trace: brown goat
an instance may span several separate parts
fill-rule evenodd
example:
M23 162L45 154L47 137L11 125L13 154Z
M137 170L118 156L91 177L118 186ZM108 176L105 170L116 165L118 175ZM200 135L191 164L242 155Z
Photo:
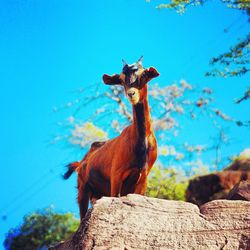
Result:
M121 74L116 74L111 76L104 74L103 79L104 83L110 85L122 85L129 100L132 105L133 111L133 119L132 124L125 128L119 136L105 142L96 142L92 144L90 149L81 162L76 162L69 165L69 171L65 174L65 178L69 177L74 170L78 173L78 200L81 219L85 216L88 206L89 199L93 202L103 196L108 196L117 197L122 195L126 195L130 193L145 194L147 182L147 177L157 157L157 144L151 121L147 93L147 83L152 79L159 75L156 69L152 67L144 70L141 57L138 62L133 64L129 65L124 62L124 66Z

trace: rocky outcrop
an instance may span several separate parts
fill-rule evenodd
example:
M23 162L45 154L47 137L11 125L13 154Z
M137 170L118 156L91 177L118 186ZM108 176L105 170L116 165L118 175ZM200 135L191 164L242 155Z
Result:
M204 205L200 209L195 205L190 203L178 201L169 201L132 194L127 196L119 198L111 198L105 197L97 201L92 210L90 210L77 231L70 239L50 249L56 250L81 249L89 250L92 249L100 250L113 249L144 249L168 249L172 250L179 249L209 249L213 250L220 249L250 249L250 202L246 201L238 201L218 200L210 202Z
M240 171L238 170L245 171L250 171L250 158L248 157L239 157L233 161L229 166L225 168L225 170Z
M234 200L243 200L250 201L250 181L242 181L236 185L229 193L227 199Z
M201 205L209 201L219 199L226 199L231 189L242 180L246 180L250 181L250 172L246 171L223 171L221 172L213 173L211 174L197 177L190 181L188 187L186 191L186 200L200 206Z
M197 177L189 181L188 187L186 191L186 200L200 206L201 205L209 201L219 199L227 199L228 196L231 189L241 181L246 180L250 181L250 148L246 148L245 150L241 152L238 156L233 159L232 161L223 171Z

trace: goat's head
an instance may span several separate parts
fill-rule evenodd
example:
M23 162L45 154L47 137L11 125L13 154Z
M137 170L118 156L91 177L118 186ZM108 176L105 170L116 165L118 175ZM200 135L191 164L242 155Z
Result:
M142 65L142 56L137 62L132 64L127 64L123 59L123 63L124 65L122 71L120 74L115 74L111 76L106 74L103 75L103 80L105 84L112 85L121 85L124 87L126 95L133 106L134 105L143 100L146 95L146 84L152 79L158 76L159 75L158 71L154 68L152 67L145 69Z

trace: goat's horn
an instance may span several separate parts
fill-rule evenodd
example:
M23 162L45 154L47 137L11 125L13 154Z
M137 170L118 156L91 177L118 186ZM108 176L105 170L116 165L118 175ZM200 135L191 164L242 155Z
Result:
M143 57L142 55L137 62L137 64L138 64L142 65Z
M125 60L123 58L122 60L123 66L126 66L127 64Z

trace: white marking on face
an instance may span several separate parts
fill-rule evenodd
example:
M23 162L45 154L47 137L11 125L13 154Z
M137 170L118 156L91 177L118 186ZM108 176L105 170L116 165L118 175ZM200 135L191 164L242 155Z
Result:
M140 95L139 90L133 87L131 89L130 87L127 91L127 93L126 93L128 98L132 105L134 105L138 103L140 99Z

